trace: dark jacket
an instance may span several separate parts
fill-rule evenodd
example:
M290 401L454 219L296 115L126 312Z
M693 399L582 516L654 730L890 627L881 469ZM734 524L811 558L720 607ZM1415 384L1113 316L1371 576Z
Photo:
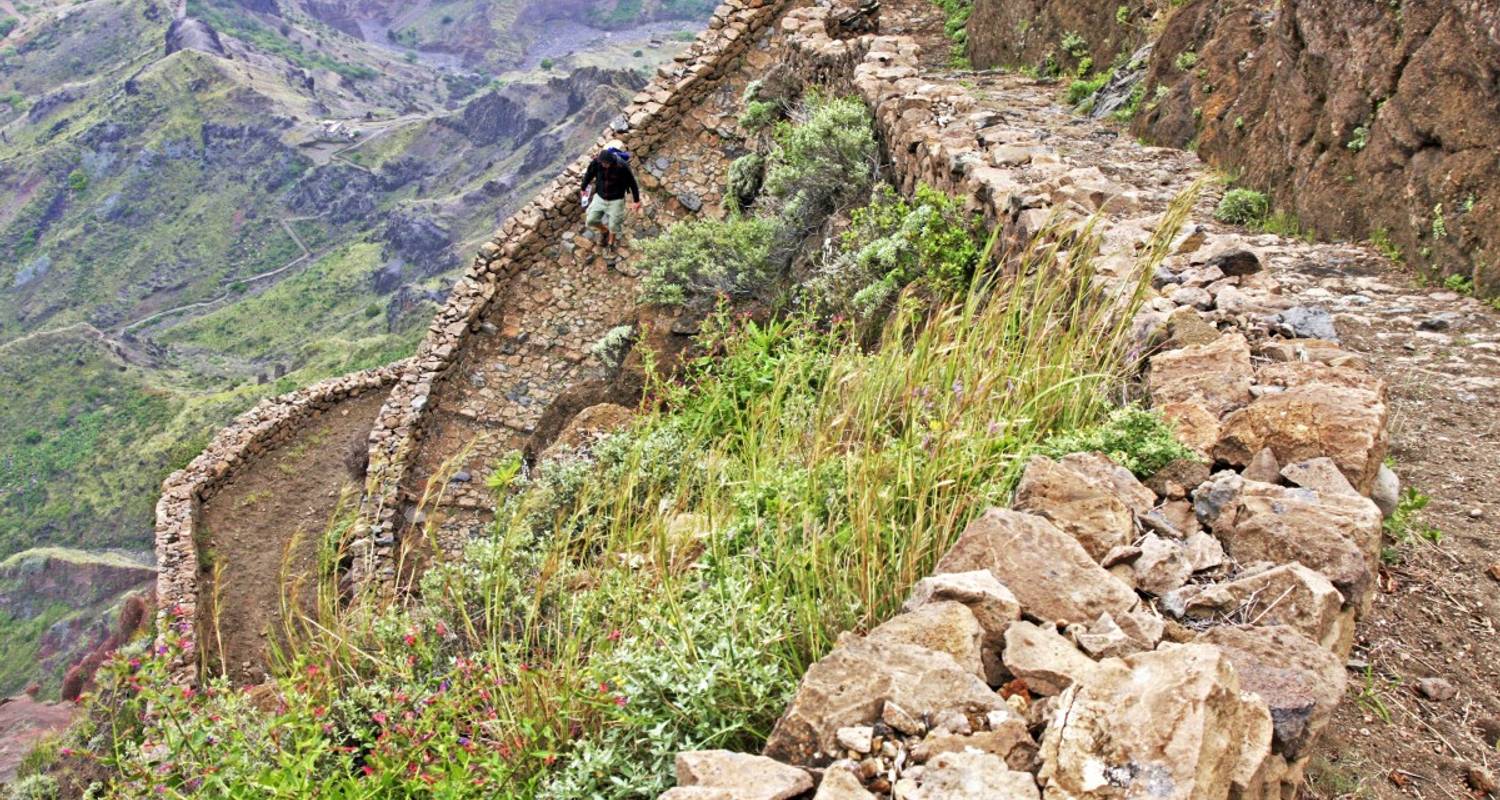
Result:
M610 201L624 198L626 191L630 192L635 202L640 202L638 186L632 171L628 165L616 163L606 163L602 157L596 156L590 163L583 177L582 190L587 191L591 184L596 184L595 190L602 199Z

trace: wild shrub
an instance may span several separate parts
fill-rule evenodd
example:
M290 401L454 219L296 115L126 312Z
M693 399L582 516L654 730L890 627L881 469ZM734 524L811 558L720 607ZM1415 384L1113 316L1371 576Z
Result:
M1076 452L1101 452L1139 477L1148 477L1174 461L1196 459L1194 452L1176 437L1171 427L1159 413L1137 405L1129 405L1112 411L1100 423L1056 434L1044 441L1038 450L1040 454L1057 457Z
M30 776L17 780L5 789L7 800L56 800L60 796L58 782L52 776L39 774Z
M773 134L775 145L768 160L764 190L773 201L774 209L783 227L797 240L821 225L834 211L867 196L872 182L876 148L870 114L862 102L849 98L836 98L810 93L793 119L778 124Z
M1252 226L1266 219L1270 210L1268 200L1263 193L1249 189L1238 188L1227 191L1213 213L1216 220L1228 224Z
M732 297L747 297L766 285L770 277L768 265L775 228L773 221L759 218L733 218L722 221L707 219L674 224L658 237L646 241L642 246L644 262L650 265L650 271L642 280L642 301L648 303L668 305L682 304L691 296L723 294Z
M757 100L750 100L738 119L740 126L751 132L757 132L766 128L777 121L780 111L778 104L772 102Z
M748 153L732 161L727 171L725 196L732 203L735 210L742 211L750 207L761 189L765 174L765 158L757 153Z
M962 201L922 184L910 203L885 186L875 192L869 205L852 212L850 228L843 234L839 253L822 264L807 283L810 293L822 309L860 319L869 318L906 286L920 279L941 296L951 296L966 288L980 260L984 244L976 215L964 210Z

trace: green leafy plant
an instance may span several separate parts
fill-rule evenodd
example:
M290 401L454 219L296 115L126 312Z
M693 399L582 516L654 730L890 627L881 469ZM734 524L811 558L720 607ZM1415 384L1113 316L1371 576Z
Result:
M1446 222L1443 210L1443 205L1440 203L1434 206L1432 213L1432 219L1431 230L1433 238L1441 239L1447 237L1448 233Z
M1362 125L1356 127L1353 131L1350 139L1346 144L1347 149L1356 152L1360 152L1367 146L1370 132L1367 126Z
M779 104L774 102L758 100L750 100L738 120L741 127L753 132L767 128L778 119L780 112Z
M977 216L964 210L963 201L921 184L910 202L885 186L875 192L869 205L852 213L850 226L842 237L842 247L836 255L823 261L807 282L808 291L820 308L861 320L871 319L907 286L918 280L939 296L951 296L967 288L983 256Z
M1443 283L1446 288L1464 295L1469 296L1473 295L1475 289L1473 280L1468 276L1457 274L1446 276Z
M766 162L764 156L757 153L748 153L731 162L727 171L725 196L732 204L735 210L742 211L752 205L764 182Z
M1060 433L1048 438L1038 449L1041 454L1056 457L1075 452L1101 452L1139 477L1148 477L1174 461L1198 459L1195 453L1176 437L1171 427L1159 413L1137 405L1131 405L1114 410L1099 424Z
M1383 523L1385 534L1398 544L1407 544L1413 541L1414 537L1434 544L1439 543L1442 538L1442 532L1437 528L1420 520L1419 515L1429 505L1431 498L1414 487L1408 486L1402 492L1395 510Z
M973 0L934 0L944 14L944 31L950 41L949 64L953 68L966 69L970 66L967 52L967 24L973 10Z
M1072 58L1080 59L1087 55L1089 51L1088 43L1081 35L1073 31L1067 31L1062 34L1060 44L1062 51Z
M1213 213L1216 220L1228 224L1252 226L1265 220L1269 213L1269 202L1263 193L1248 189L1232 189L1227 191Z
M1189 50L1179 53L1174 60L1174 67L1181 72L1186 72L1191 70L1198 64L1198 54L1194 51Z
M1398 264L1405 262L1404 254L1391 238L1389 229L1382 227L1375 230L1371 235L1371 243L1383 256Z

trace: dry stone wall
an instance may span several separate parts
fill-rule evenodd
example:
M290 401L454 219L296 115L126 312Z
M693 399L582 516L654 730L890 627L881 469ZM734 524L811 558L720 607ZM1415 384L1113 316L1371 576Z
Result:
M570 385L599 376L586 370L587 346L605 330L592 330L634 306L634 276L618 269L592 274L580 258L567 258L567 268L551 253L564 241L570 250L590 246L572 234L582 220L576 190L591 153L582 156L522 210L508 220L453 288L448 304L439 312L418 352L400 377L371 434L362 536L355 542L355 579L389 586L395 576L399 532L411 522L404 515L438 472L433 461L477 445L484 457L494 455L534 428L544 408ZM696 42L634 98L599 143L618 138L638 157L637 173L648 186L662 170L653 151L669 140L705 126L701 107L786 5L772 0L730 0L720 6ZM460 485L443 488L454 493L455 517L477 517L488 499L468 469ZM673 206L684 213L698 212L712 187L683 187L679 180ZM499 364L505 387L498 389L479 376L478 353ZM451 438L424 446L426 438ZM448 417L452 431L438 431Z
M404 365L399 364L342 376L262 402L221 430L203 452L184 468L171 474L165 481L156 507L155 548L158 565L157 583L159 644L165 644L167 636L182 649L172 665L175 679L187 683L196 681L197 652L195 626L199 602L200 572L198 525L201 506L223 485L254 460L265 456L298 432L309 418L358 397L390 389Z
M1388 416L1384 386L1320 327L1314 310L1287 306L1252 246L1206 221L1208 205L1200 203L1153 280L1153 296L1133 322L1138 341L1157 352L1148 362L1146 392L1200 458L1176 462L1143 482L1099 453L1034 459L1027 466L1012 507L991 509L973 521L910 596L903 613L861 636L847 632L807 673L760 756L708 751L681 754L671 799L1044 798L1290 798L1297 793L1310 752L1344 692L1354 626L1372 598L1383 518L1395 502L1395 477L1383 466ZM1106 278L1129 278L1148 234L1161 222L1166 196L1194 179L1191 168L1144 185L1120 181L1023 125L1026 93L982 97L919 70L915 45L901 36L838 40L837 9L802 8L782 20L802 65L836 87L852 89L873 108L899 182L909 190L918 180L967 195L1012 237L1024 240L1055 216L1095 217ZM1135 148L1142 161L1161 157L1161 151Z

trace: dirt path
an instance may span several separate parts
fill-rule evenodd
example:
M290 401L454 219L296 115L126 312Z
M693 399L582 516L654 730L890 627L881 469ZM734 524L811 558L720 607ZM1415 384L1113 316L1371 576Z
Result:
M1500 503L1493 485L1500 472L1500 313L1478 301L1449 291L1419 288L1406 271L1360 248L1345 248L1321 262L1298 260L1278 272L1292 297L1333 310L1344 346L1367 355L1371 368L1387 381L1393 406L1391 459L1404 484L1431 500L1416 516L1408 542L1391 542L1379 597L1360 630L1351 669L1352 688L1325 740L1321 766L1310 775L1311 788L1321 797L1426 798L1469 798L1466 776L1473 765L1500 773L1500 634Z
M240 471L202 506L199 548L203 587L199 624L201 647L207 656L211 674L227 671L237 684L251 685L264 679L269 667L267 645L281 634L283 592L290 592L304 605L314 598L306 579L316 574L320 540L329 524L328 513L342 491L357 490L356 474L345 461L356 443L362 448L385 394L373 391L312 418L289 440ZM282 538L266 540L265 531L276 531Z

